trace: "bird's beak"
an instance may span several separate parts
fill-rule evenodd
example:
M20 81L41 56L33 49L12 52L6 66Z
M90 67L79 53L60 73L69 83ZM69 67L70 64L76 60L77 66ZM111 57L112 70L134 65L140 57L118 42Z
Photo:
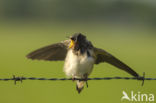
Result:
M75 43L72 39L69 47L70 48L72 48L75 44Z

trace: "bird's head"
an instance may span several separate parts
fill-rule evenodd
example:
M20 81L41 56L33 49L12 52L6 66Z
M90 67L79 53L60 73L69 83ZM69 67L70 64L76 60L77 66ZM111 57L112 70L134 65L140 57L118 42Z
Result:
M70 41L71 40L69 48L71 48L78 51L80 49L81 49L86 42L86 36L82 35L84 34L78 33L76 33L70 37Z

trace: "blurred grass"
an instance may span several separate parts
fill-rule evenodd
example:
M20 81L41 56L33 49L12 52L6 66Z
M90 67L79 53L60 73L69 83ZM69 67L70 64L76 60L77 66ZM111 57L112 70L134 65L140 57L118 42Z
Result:
M36 61L28 60L25 56L30 52L34 50L43 46L47 45L64 40L67 36L71 35L76 32L81 32L87 35L88 39L92 41L95 46L100 47L104 49L119 58L123 61L130 66L142 76L142 72L146 72L146 77L156 77L156 63L155 65L156 57L156 40L155 31L151 29L144 27L139 27L135 28L127 27L123 26L121 27L103 24L104 23L63 23L27 22L11 22L1 22L0 27L1 28L0 35L0 78L7 78L13 75L31 77L31 76L38 77L66 77L62 71L63 66L63 62L54 62ZM50 103L54 102L61 103L72 102L76 103L91 102L89 103L102 102L100 103L106 102L110 103L115 102L121 102L122 91L124 90L130 93L132 90L136 92L140 91L142 93L151 93L156 94L155 81L145 81L145 84L142 88L141 81L112 80L108 81L89 81L89 87L88 89L85 87L84 91L79 95L75 89L75 84L71 81L67 81L63 82L59 81L25 81L21 84L14 85L12 81L5 82L0 80L0 103L35 103L33 102L40 103ZM119 70L112 66L108 64L101 64L99 65L95 65L93 73L92 72L91 77L124 76L131 76L124 72Z

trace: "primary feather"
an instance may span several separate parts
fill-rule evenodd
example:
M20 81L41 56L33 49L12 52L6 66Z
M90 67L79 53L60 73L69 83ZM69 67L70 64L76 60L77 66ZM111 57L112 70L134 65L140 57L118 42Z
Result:
M27 58L29 58L33 60L35 59L40 60L48 60L52 61L55 60L53 61L58 60L65 60L66 54L67 54L68 46L70 42L71 41L67 40L65 41L64 41L60 43L53 44L39 49L34 51L27 55Z
M95 56L96 54L96 59L95 64L98 64L102 62L106 62L118 68L127 72L136 77L140 76L135 72L135 71L125 64L115 57L104 50L98 48L94 48Z

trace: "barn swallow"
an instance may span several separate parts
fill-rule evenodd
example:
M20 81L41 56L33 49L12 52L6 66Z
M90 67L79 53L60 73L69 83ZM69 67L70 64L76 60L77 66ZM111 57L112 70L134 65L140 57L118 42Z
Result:
M69 38L69 39L64 41L47 46L34 51L27 55L27 58L29 58L33 60L37 59L38 60L57 61L65 61L64 66L64 71L66 75L73 78L73 81L75 78L84 79L83 81L81 80L76 80L76 88L78 92L79 93L80 93L82 89L83 89L88 77L91 73L93 69L94 64L97 64L105 62L110 64L118 68L127 72L133 76L135 77L139 77L138 73L137 73L132 69L128 66L112 55L104 50L99 48L94 47L91 42L87 40L86 36L80 33L76 33L70 37Z

